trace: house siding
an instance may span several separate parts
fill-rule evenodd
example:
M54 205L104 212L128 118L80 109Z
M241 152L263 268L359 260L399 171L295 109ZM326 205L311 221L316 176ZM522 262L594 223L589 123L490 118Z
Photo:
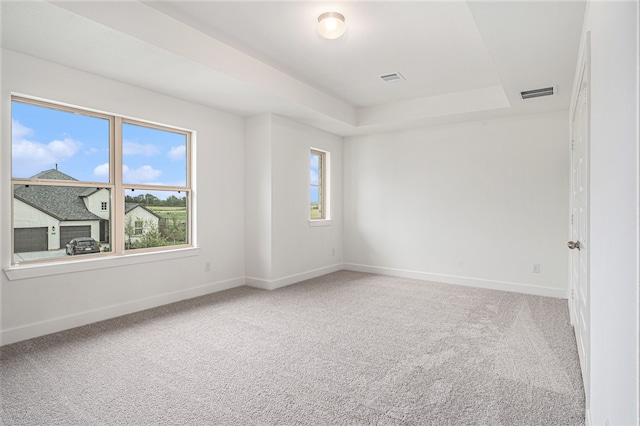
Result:
M96 192L88 196L83 198L86 207L89 211L103 219L110 220L110 193L108 189L101 189ZM102 202L107 202L107 210L102 210Z
M31 228L48 227L49 231L48 244L48 250L55 250L59 249L59 235L60 221L57 219L15 198L13 207L14 211L14 228Z

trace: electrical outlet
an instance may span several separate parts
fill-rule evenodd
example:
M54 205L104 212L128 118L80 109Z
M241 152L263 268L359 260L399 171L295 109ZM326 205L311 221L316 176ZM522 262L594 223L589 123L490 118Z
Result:
M540 264L533 264L532 271L534 273L540 273Z
M204 268L205 272L210 272L211 270L211 263L209 262L205 262Z
M332 252L332 256L335 256L335 250L333 247Z

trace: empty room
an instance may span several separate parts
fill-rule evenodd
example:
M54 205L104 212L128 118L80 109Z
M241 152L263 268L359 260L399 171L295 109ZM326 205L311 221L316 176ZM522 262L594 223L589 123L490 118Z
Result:
M0 0L0 133L0 424L20 425L640 425L640 245L639 53L638 1L194 1L164 0L90 1Z

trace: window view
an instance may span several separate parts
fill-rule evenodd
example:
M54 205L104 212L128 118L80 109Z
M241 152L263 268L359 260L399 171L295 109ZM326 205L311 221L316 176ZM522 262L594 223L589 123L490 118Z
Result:
M128 189L125 193L125 246L126 250L135 249L188 244L188 204L187 196L184 192L170 191L142 191Z
M34 104L12 100L12 178L36 178L66 180L74 180L86 182L109 182L109 175L102 173L101 165L109 163L110 145L110 121L108 117L52 108L39 104ZM37 175L52 170L57 170L65 175L39 177Z
M80 252L67 249L68 244L76 237L90 238L101 250L109 251L110 235L110 212L102 210L102 202L107 202L111 196L109 177L97 173L100 165L109 161L111 119L97 114L84 114L50 107L40 103L31 103L12 100L12 163L13 191L13 241L14 263L62 257ZM95 252L92 248L81 253Z
M101 200L111 198L111 190L107 188L72 186L19 184L13 186L13 224L14 262L20 263L30 261L63 257L70 255L110 251L110 212L101 210ZM91 241L98 250L74 250L69 244L72 240L81 238ZM54 169L36 175L41 179L67 180L74 182L68 176Z
M125 250L190 244L189 225L189 153L190 133L134 122L111 116L16 97L12 99L12 174L13 196L13 263L19 263L102 253L124 254ZM115 126L122 126L122 140L115 140ZM124 199L113 197L125 193Z
M327 160L326 159L327 153L316 150L311 150L310 157L310 219L326 219L326 178L325 174Z
M174 186L185 187L187 178L187 135L183 133L177 133L146 126L125 122L122 126L122 146L123 166L122 179L125 184L136 184Z
M187 135L141 124L126 122L123 126L123 181L125 185L125 250L131 250L188 244L188 194L186 185L188 172L187 151Z

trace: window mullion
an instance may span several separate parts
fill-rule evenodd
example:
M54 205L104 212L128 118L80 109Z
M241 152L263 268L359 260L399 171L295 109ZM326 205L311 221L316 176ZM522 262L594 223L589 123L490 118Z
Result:
M115 186L112 196L112 215L113 221L112 236L113 246L112 250L119 255L124 254L124 228L125 206L124 201L125 197L122 179L122 163L123 159L122 142L122 119L116 116L114 120L114 128L112 129L111 148L112 155L111 162L111 179Z

